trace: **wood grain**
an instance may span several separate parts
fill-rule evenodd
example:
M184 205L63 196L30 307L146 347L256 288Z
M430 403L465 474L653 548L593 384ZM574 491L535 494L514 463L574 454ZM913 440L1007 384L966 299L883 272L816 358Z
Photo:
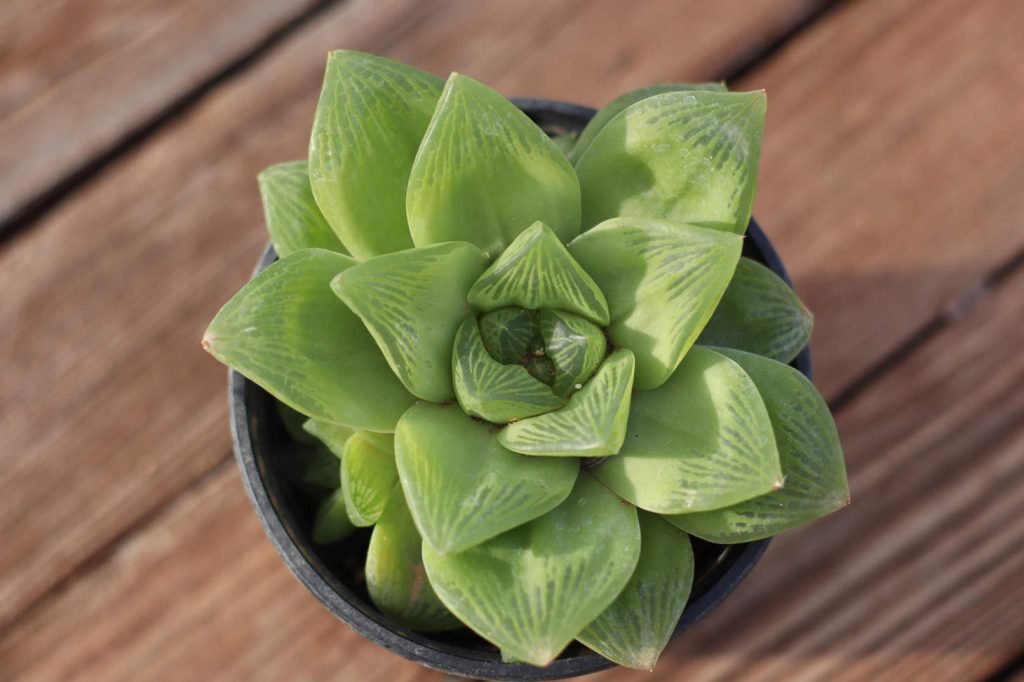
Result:
M183 0L171 3L160 0L65 0L45 2L6 0L0 8L0 224L11 217L17 209L155 115L188 90L208 78L266 38L270 33L314 4L314 0L259 1L255 0Z
M680 58L653 74L649 55L640 60L640 69L613 77L603 87L597 75L587 75L595 98L610 99L623 83L692 74L732 55L735 41L769 40L814 3L762 1L739 23L718 2L650 3L637 13L642 20L612 31L616 2L520 3L512 14L507 3L418 2L346 2L297 35L250 72L229 83L131 157L121 161L28 234L0 250L0 290L4 291L4 315L0 320L0 438L5 444L0 454L0 569L0 626L164 504L229 454L222 369L199 350L198 338L216 310L245 280L265 238L254 177L267 164L303 156L327 49L343 46L399 56L444 74L460 62L484 80L504 82L510 91L555 95L566 74L550 67L575 59L578 38L555 40L560 30L574 36L576 22L603 29L604 68L634 59L629 56L652 24L665 39L688 13L707 23L699 41L679 51ZM521 61L520 51L546 27L552 32L546 60ZM450 33L466 37L454 53L438 50Z

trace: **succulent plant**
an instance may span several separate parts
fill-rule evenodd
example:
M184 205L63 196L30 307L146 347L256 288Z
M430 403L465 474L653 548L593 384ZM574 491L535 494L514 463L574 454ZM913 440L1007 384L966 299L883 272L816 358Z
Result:
M322 493L311 537L318 543L336 542L358 527L373 527L364 567L368 594L383 614L424 633L466 626L499 647L505 659L545 666L575 639L613 661L638 668L652 668L686 605L694 571L689 535L715 543L740 543L768 537L834 511L849 502L842 452L829 410L808 379L788 364L808 342L812 318L786 283L767 268L740 255L756 184L765 106L764 92L729 92L720 84L666 85L628 93L600 112L577 139L554 141L508 100L476 80L455 73L446 81L401 64L355 51L331 53L306 161L271 166L259 178L269 232L280 259L253 278L221 309L204 336L204 348L277 398L300 449L279 453L299 482Z

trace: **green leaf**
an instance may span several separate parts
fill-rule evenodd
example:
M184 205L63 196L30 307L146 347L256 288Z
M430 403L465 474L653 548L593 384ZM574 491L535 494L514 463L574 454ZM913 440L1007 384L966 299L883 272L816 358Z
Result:
M289 437L297 443L308 444L317 444L320 442L315 436L304 429L304 425L308 417L276 399L274 401L276 411L282 422Z
M499 445L491 427L477 422L454 407L420 403L410 408L399 423L395 439L398 471L412 514L427 543L443 552L461 551L550 511L569 495L580 467L575 460L537 460L512 453Z
M203 347L218 360L240 372L282 402L312 418L373 431L393 431L398 418L414 400L390 370L382 354L358 318L330 292L331 279L357 263L349 256L318 249L308 249L291 254L255 276L222 308L204 334Z
M417 246L457 240L473 242L494 258L522 231L539 219L550 226L564 242L580 233L580 186L571 165L555 144L526 115L496 91L465 76L453 73L447 82L415 160L409 181L406 208L413 239Z
M335 424L311 418L303 423L302 428L307 434L311 435L330 450L333 455L339 459L343 457L346 445L349 439L354 433L353 429L339 424Z
M413 395L432 402L442 402L453 398L451 356L452 343L459 325L472 311L466 301L466 293L486 266L485 256L473 244L452 242L384 255L348 268L332 281L331 287L347 306L361 318L379 346L395 374Z
M722 353L740 365L754 381L765 403L776 438L784 480L782 489L718 510L667 517L670 522L692 534L716 543L726 544L752 541L772 536L836 511L849 503L849 492L843 455L836 428L827 406L811 382L798 371L781 363L744 352L722 349Z
M479 330L484 344L492 358L504 364L516 364L522 361L538 332L536 311L510 307L484 314L479 321Z
M471 318L464 321L458 332L452 352L453 375L455 391L459 404L465 412L496 424L501 424L550 411L565 405L565 399L554 394L550 388L530 375L526 368L521 365L510 365L502 364L493 358L485 347L475 319Z
M468 294L469 302L483 310L494 310L510 306L534 309L559 309L581 315L601 325L607 324L609 319L608 306L601 291L591 278L570 255L556 234L542 223L536 222L522 232L474 284Z
M673 372L710 318L733 273L740 256L742 237L717 231L657 220L624 218L610 220L582 235L569 245L570 252L595 280L607 298L611 314L609 333L613 343L631 349L637 357L637 390L649 390L661 385Z
M348 439L341 464L341 483L346 501L348 517L354 525L362 527L373 525L380 517L398 479L394 455L378 449L358 433Z
M314 542L318 544L330 544L339 541L350 535L355 527L350 523L346 509L346 502L342 491L340 487L320 503L313 525L312 536Z
M350 252L360 260L413 246L405 213L405 193L414 159L442 88L442 81L434 76L397 62L363 53L343 50L329 53L323 87L314 120L309 150L309 176L313 192L322 213Z
M579 389L590 377L604 359L607 349L607 341L602 331L587 320L572 314L553 310L543 310L540 314L540 329L544 344L546 356L552 361L555 372L552 387L558 395L568 395Z
M322 495L340 487L340 464L337 456L322 444L287 443L274 450L272 455L275 469L288 481L304 492L314 495Z
M659 656L671 638L689 597L694 575L694 558L688 536L655 515L640 511L641 549L639 561L631 578L614 602L581 632L578 639L588 647L608 659L625 666L648 671L653 670Z
M579 159L575 166L582 188L584 229L616 216L651 218L698 225L742 234L746 229L755 192L766 104L763 91L743 93L693 91L659 94L631 105L607 123Z
M367 589L373 602L381 612L414 630L425 632L433 632L458 628L462 625L441 603L427 578L421 552L422 541L411 516L400 487L396 485L372 533L367 553L365 569Z
M658 389L634 394L625 442L618 457L607 459L595 469L595 475L616 493L644 510L660 513L676 513L720 508L760 495L782 486L782 475L769 416L756 386L739 365L719 353L696 346L668 381Z
M791 362L809 342L813 325L813 317L788 284L767 267L747 258L741 258L734 275L711 319L698 340L699 344L738 349L767 357L785 363Z
M634 373L634 357L630 351L623 349L610 355L586 385L570 397L568 404L559 410L513 423L499 433L498 440L504 447L521 454L554 457L593 457L617 454L622 446L625 435Z
M306 160L273 165L263 170L257 178L263 205L265 218L270 238L279 257L283 257L304 248L321 248L348 254L346 250L322 214L313 196L309 180Z
M365 431L357 431L358 435L365 440L371 445L381 451L393 455L394 453L394 435L391 433L381 433Z
M581 474L570 496L550 513L464 552L444 555L424 543L423 554L428 575L439 597L458 618L513 659L540 665L548 665L579 632L611 603L627 583L636 566L640 550L640 532L635 508L623 503L587 474Z
M670 83L654 85L637 89L619 96L598 112L590 121L583 130L575 144L568 154L570 161L575 162L579 160L602 129L616 116L631 105L652 96L668 92L704 90L725 92L727 88L721 83L709 83L691 84Z

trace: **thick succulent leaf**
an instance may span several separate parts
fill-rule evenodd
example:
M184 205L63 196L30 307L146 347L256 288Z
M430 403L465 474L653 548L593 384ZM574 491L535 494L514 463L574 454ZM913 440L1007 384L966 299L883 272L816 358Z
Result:
M397 379L361 321L330 290L330 281L339 273L357 264L351 257L319 249L309 249L295 253L269 266L243 287L219 312L204 334L203 347L218 360L242 373L282 402L313 418L367 430L391 432L400 416L415 400Z
M809 342L813 325L813 317L788 284L766 266L747 258L741 258L733 277L712 317L698 339L699 344L738 349L767 357L785 363L791 362Z
M493 427L475 421L455 407L418 403L403 415L395 435L396 457L401 483L417 526L427 542L441 552L458 552L538 517L556 507L570 493L579 469L578 460L541 460L523 457L503 448L496 440Z
M614 117L633 104L649 97L668 92L702 90L717 91L722 92L728 90L723 83L706 83L694 84L668 83L649 86L630 91L616 98L598 112L585 127L568 154L569 159L574 163L579 160L598 134Z
M764 92L735 93L706 91L668 92L634 103L607 123L579 159L575 167L582 187L584 229L616 216L664 219L743 233L748 223L756 185L766 103Z
M470 317L464 321L458 332L452 352L453 380L455 391L459 404L465 412L496 424L503 424L515 419L520 419L544 413L562 406L566 403L565 399L554 394L551 388L530 375L525 366L502 364L493 358L484 345L476 320Z
M611 603L627 583L636 566L640 550L640 531L635 508L622 502L587 474L581 474L569 497L550 513L464 552L444 555L425 544L423 550L428 577L443 602L469 627L501 649L504 655L536 665L548 665L579 632Z
M441 402L453 398L451 358L452 343L460 323L472 312L466 302L466 293L486 266L486 258L479 249L465 242L452 242L419 249L411 249L378 257L345 270L332 281L331 287L346 305L361 318L379 346L395 374L413 395L432 402Z
M263 170L257 178L262 200L265 218L270 238L279 257L284 257L296 251L307 248L320 248L343 253L347 251L321 213L312 193L305 160L273 165Z
M504 447L521 454L554 457L593 457L617 454L622 446L625 435L634 375L634 357L630 351L622 349L609 356L586 385L570 397L568 404L562 409L513 423L499 433L498 440Z
M422 542L399 486L395 486L386 507L373 530L368 548L365 569L367 589L373 602L381 612L416 631L433 632L458 628L462 625L441 603L428 580L423 564L421 548Z
M726 544L752 541L772 536L836 511L849 503L849 493L843 455L836 428L827 406L811 382L798 371L784 364L751 354L732 350L720 350L740 365L754 381L767 407L776 438L784 480L782 489L718 510L667 517L670 522L692 534L716 543Z
M307 419L302 426L303 431L312 436L329 449L332 454L337 458L343 457L346 444L355 431L347 426L314 419Z
M581 632L578 639L588 647L608 659L625 666L643 670L653 670L658 658L670 639L688 600L694 576L694 557L688 536L654 514L640 511L641 551L637 567L626 586L613 603Z
M533 309L557 309L575 313L604 326L609 320L608 305L602 292L591 278L571 256L556 234L542 223L536 222L521 233L474 284L468 295L470 303L483 310L494 310L510 306Z
M348 439L341 464L341 483L346 501L348 517L354 525L362 527L373 525L379 519L398 480L394 455L378 449L357 433Z
M554 369L553 391L560 395L568 395L582 387L604 359L607 349L607 340L600 329L584 318L557 310L542 310L539 316L541 333L544 343L546 356L551 359Z
M285 479L303 491L312 495L319 496L330 492L340 487L340 465L338 457L321 443L309 444L292 442L284 444L273 452L274 467Z
M308 444L317 444L320 442L316 436L306 431L304 426L306 421L308 421L308 417L276 399L274 401L276 411L289 437L297 443Z
M737 363L712 350L696 346L669 380L658 389L634 394L625 443L618 457L608 459L595 469L595 475L619 495L643 509L660 513L678 513L719 508L752 498L782 486L782 474L769 415L755 384Z
M442 87L442 81L434 76L397 62L354 51L336 51L329 55L324 83L316 113L310 142L308 166L311 186L321 211L349 251L359 260L413 247L405 212L406 188L417 149L427 128Z
M740 256L742 238L732 234L658 220L624 218L610 220L582 235L569 245L569 250L594 279L606 295L611 313L609 332L612 342L634 351L637 363L637 388L642 391L656 388L670 376L707 323L730 280Z
M496 91L466 76L452 74L445 86L415 160L410 177L406 205L412 237L417 246L457 240L473 242L494 258L522 231L539 219L550 226L564 242L580 233L580 186L571 165L555 144L526 115Z
M321 502L318 508L313 526L312 535L313 541L318 544L330 544L341 540L348 536L355 529L348 517L343 491L339 488Z
M755 384L736 363L710 349L695 347L670 379L660 389L634 394L627 435L620 455L601 464L594 473L616 493L644 509L661 513L714 509L754 497L781 486L781 470L768 414Z
M479 321L479 330L484 344L491 356L496 360L504 364L515 364L522 361L539 330L537 323L537 311L511 307L484 314Z
M391 433L381 433L365 431L357 431L358 435L374 447L393 456L394 452L394 435Z

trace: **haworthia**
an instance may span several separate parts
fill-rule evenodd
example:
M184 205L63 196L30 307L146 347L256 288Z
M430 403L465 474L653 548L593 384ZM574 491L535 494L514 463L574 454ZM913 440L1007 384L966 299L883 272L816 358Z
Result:
M344 253L348 253L322 214L312 194L307 169L307 164L305 160L272 165L259 173L258 182L268 231L276 252L280 258L305 248L321 248Z

